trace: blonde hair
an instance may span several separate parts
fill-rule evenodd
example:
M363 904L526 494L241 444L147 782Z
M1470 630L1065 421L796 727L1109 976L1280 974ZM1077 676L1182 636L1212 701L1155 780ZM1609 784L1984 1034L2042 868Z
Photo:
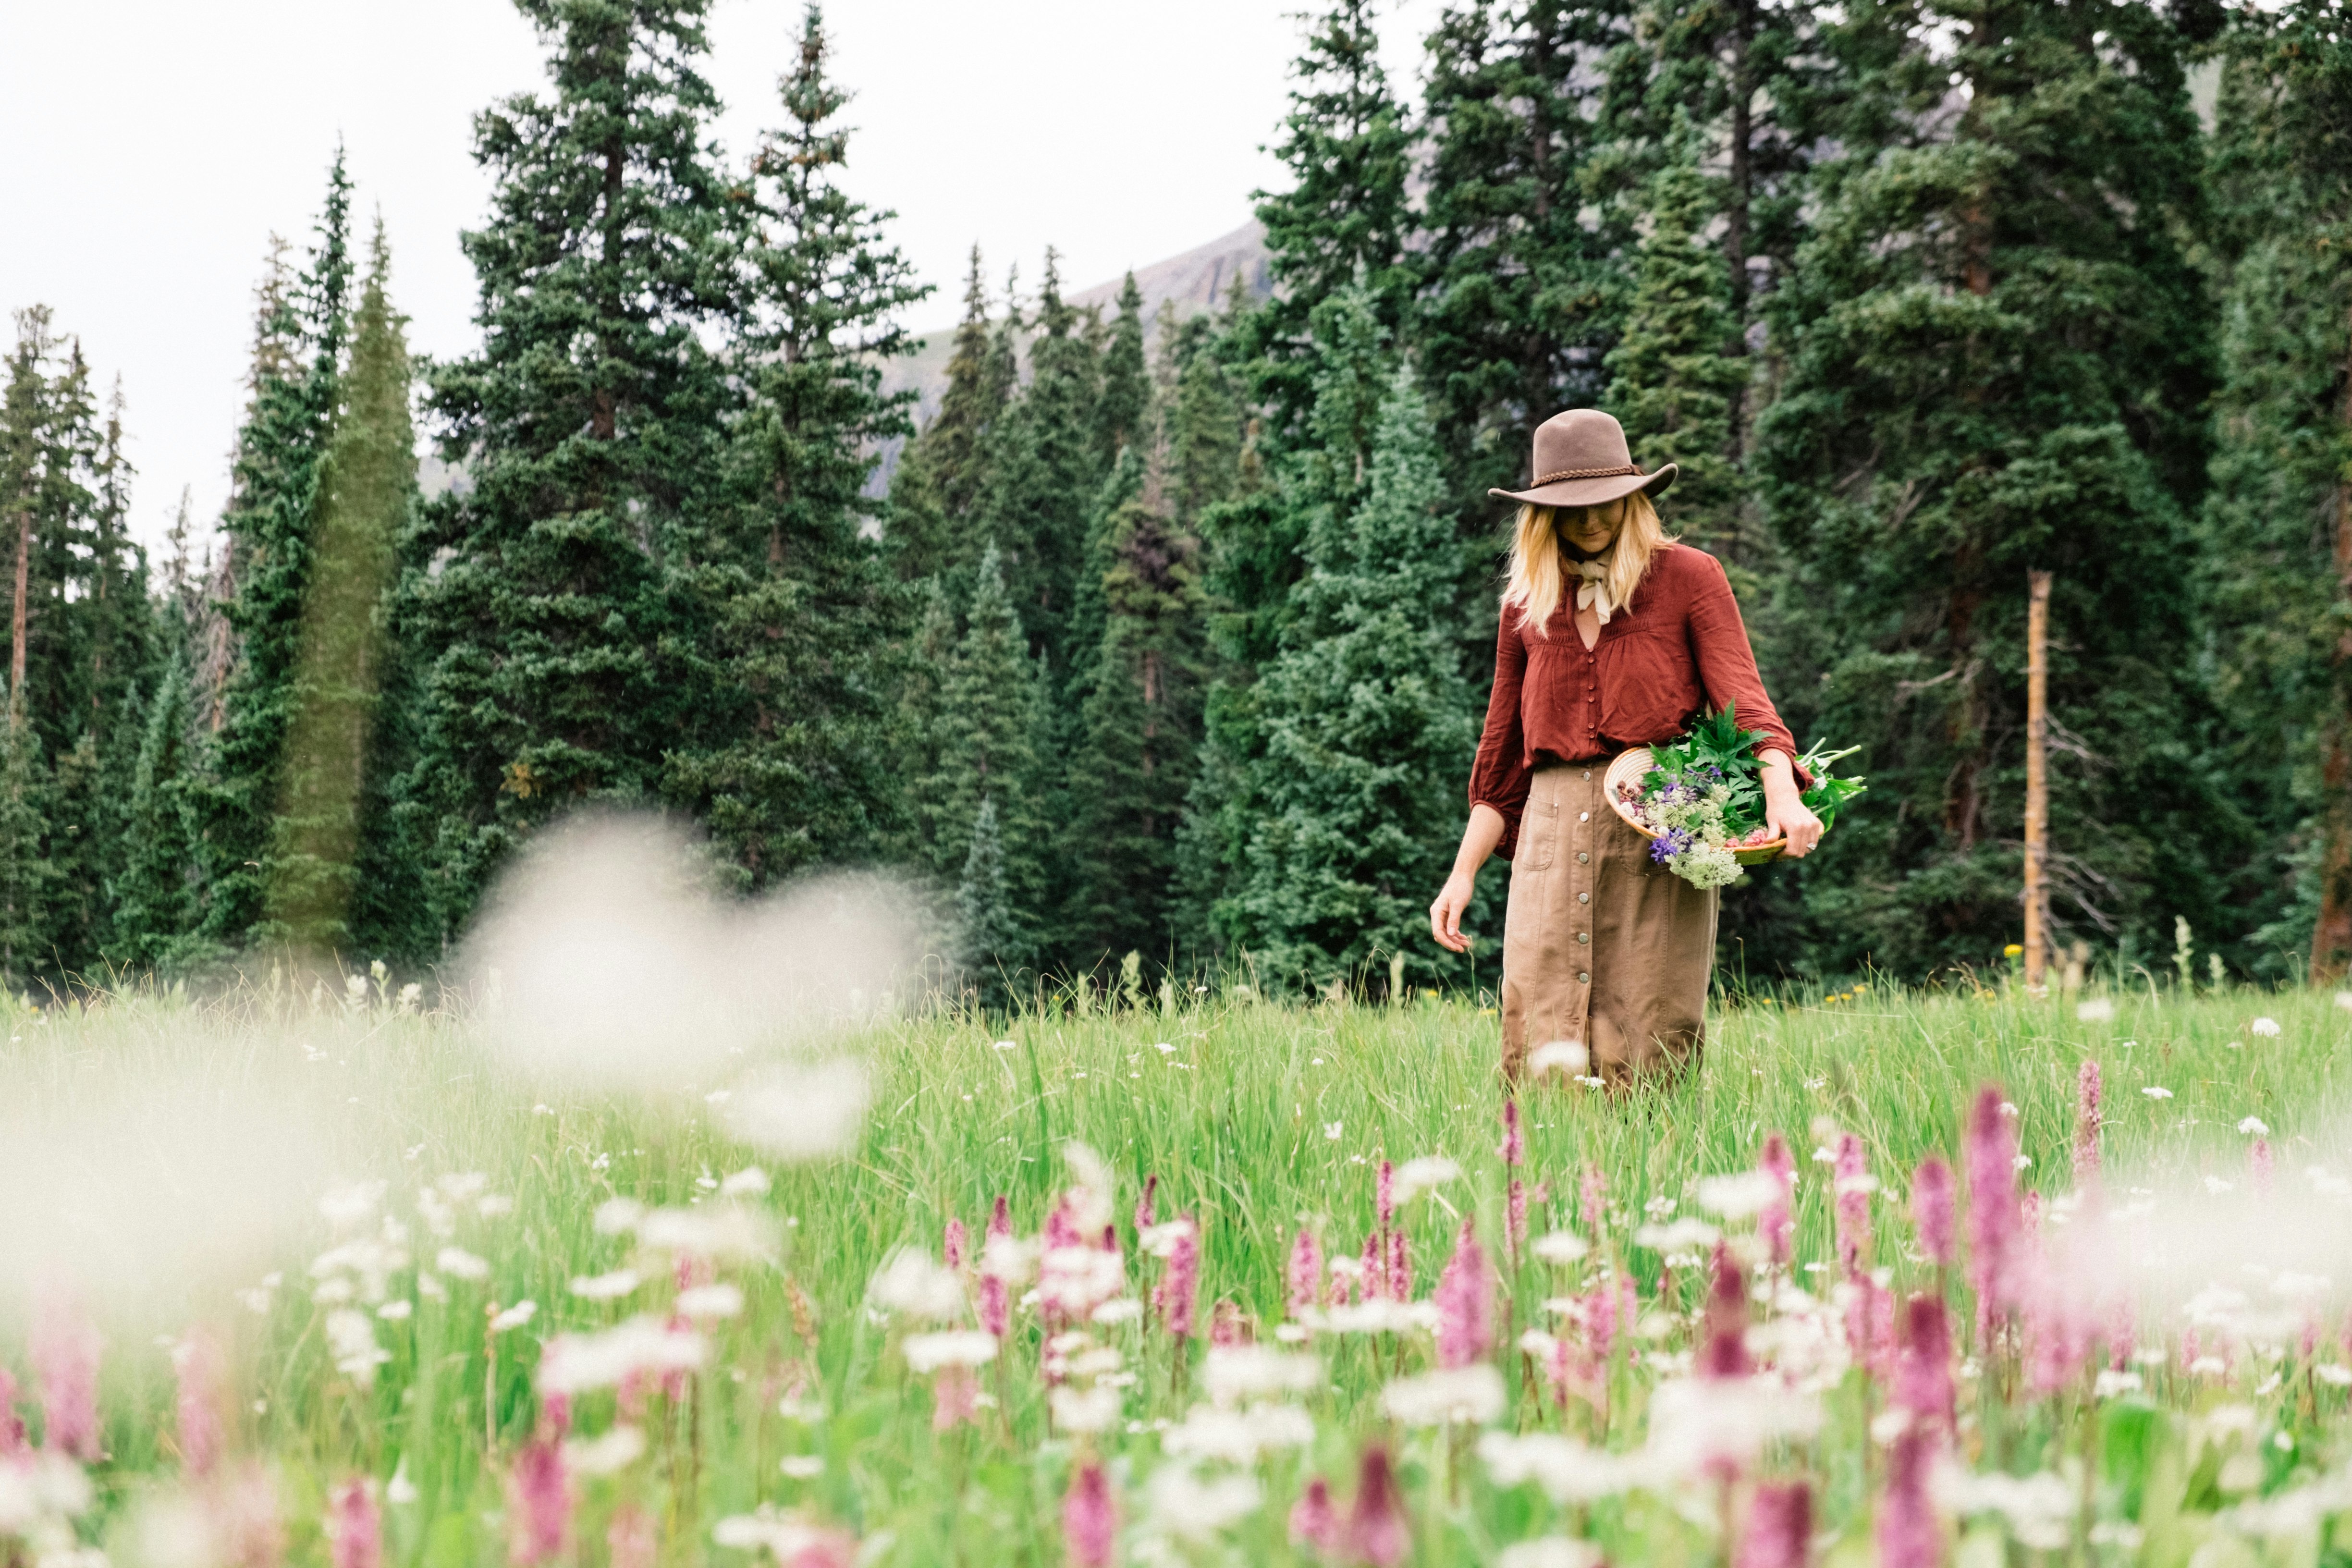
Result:
M1561 603L1564 592L1562 550L1554 509L1524 504L1518 510L1501 605L1507 611L1516 607L1538 636L1548 636L1548 623ZM1611 605L1621 609L1630 603L1654 552L1667 542L1658 516L1646 492L1636 491L1623 499L1624 516L1609 554L1602 583Z

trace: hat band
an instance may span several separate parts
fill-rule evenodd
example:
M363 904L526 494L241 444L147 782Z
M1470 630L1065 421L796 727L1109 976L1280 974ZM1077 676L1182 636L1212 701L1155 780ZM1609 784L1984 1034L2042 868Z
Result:
M1539 476L1531 489L1564 480L1615 477L1641 476L1644 471L1638 467L1630 463L1617 466L1559 470Z

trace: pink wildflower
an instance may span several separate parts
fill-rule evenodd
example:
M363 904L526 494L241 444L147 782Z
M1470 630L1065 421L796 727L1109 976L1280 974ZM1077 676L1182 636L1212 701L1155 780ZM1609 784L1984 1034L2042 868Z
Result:
M1515 1268L1527 1242L1528 1195L1521 1180L1515 1176L1508 1181L1507 1195L1505 1239L1507 1258Z
M1347 1548L1352 1556L1379 1568L1393 1568L1403 1561L1411 1548L1411 1529L1389 1456L1383 1447L1375 1443L1364 1450L1360 1460L1358 1485L1347 1526Z
M2045 1395L2057 1392L2074 1381L2091 1354L2095 1330L2081 1291L2036 1256L2032 1261L2024 1296L2027 1378L2033 1393Z
M1199 1248L1197 1226L1189 1224L1174 1240L1155 1297L1169 1333L1181 1340L1194 1335L1197 1306Z
M1389 1235L1388 1279L1387 1283L1389 1299L1401 1302L1412 1300L1412 1276L1408 1240L1402 1231L1391 1231Z
M781 1568L855 1568L858 1555L858 1542L846 1532L834 1529L818 1530Z
M536 1436L545 1439L560 1440L569 1434L572 1423L569 1395L560 1392L552 1392L543 1395Z
M2095 1059L2085 1059L2078 1068L2077 1091L2077 1113L2073 1157L2074 1180L2078 1189L2097 1184L2102 1171L2101 1142L2103 1084L2101 1065Z
M1297 1233L1289 1258L1288 1268L1289 1307L1293 1312L1314 1307L1319 1299L1323 1267L1321 1249L1311 1231L1302 1226Z
M1847 1132L1841 1136L1836 1152L1834 1211L1840 1259L1849 1275L1859 1271L1868 1252L1871 1226L1867 1161L1864 1147L1857 1134Z
M1210 1343L1217 1349L1232 1349L1249 1342L1244 1335L1242 1315L1236 1303L1229 1299L1222 1298L1212 1307Z
M1069 1568L1109 1568L1113 1559L1117 1524L1108 1478L1100 1463L1089 1461L1079 1466L1073 1475L1064 1500L1062 1519L1065 1545L1065 1560Z
M16 1410L18 1389L14 1378L5 1366L0 1366L0 1459L11 1458L26 1449L26 1427Z
M2127 1299L2119 1299L2111 1304L2105 1332L2110 1369L2120 1372L2126 1369L2136 1347L2137 1327L2133 1306ZM2310 1360L2310 1352L2306 1351L2305 1360Z
M1044 1231L1043 1248L1048 1252L1066 1247L1085 1247L1088 1240L1079 1231L1075 1215L1066 1198L1055 1204L1048 1215Z
M1006 1282L1000 1275L989 1269L983 1254L983 1266L979 1290L977 1309L981 1328L994 1337L1003 1339L1009 1331L1009 1293ZM986 1235L990 1242L1011 1237L1008 1198L1000 1194L994 1200Z
M1744 1529L1734 1561L1734 1568L1803 1568L1809 1557L1812 1530L1812 1501L1809 1484L1801 1479L1784 1483L1759 1485L1750 1501Z
M1011 1237L1012 1229L1009 1215L1009 1200L1004 1194L999 1194L994 1198L986 1235L990 1240Z
M1764 1207L1759 1215L1759 1234L1768 1246L1770 1265L1784 1268L1791 1260L1793 1228L1792 1204L1796 1173L1794 1158L1784 1136L1776 1131L1768 1136L1759 1161L1759 1169L1776 1182L1778 1195Z
M1443 1271L1434 1299L1439 1316L1435 1345L1441 1365L1447 1368L1465 1367L1490 1353L1494 1341L1493 1307L1494 1285L1484 1252L1476 1241L1470 1219L1464 1219L1454 1255Z
M101 1455L97 1383L103 1341L76 1301L62 1290L52 1289L43 1292L29 1347L44 1414L44 1447L87 1463L96 1461Z
M285 1534L276 1490L269 1472L257 1464L248 1462L233 1469L226 1468L209 1482L205 1501L216 1562L227 1568L274 1568L285 1559Z
M943 1235L943 1266L950 1270L961 1270L964 1265L967 1238L966 1228L960 1218L951 1216L946 1223Z
M1858 1271L1850 1281L1853 1290L1844 1316L1850 1351L1854 1362L1871 1376L1883 1378L1892 1375L1895 1360L1895 1303L1892 1293L1879 1287L1870 1274Z
M2272 1190L2273 1169L2273 1152L2267 1138L2258 1136L2252 1142L2249 1152L2251 1179L2257 1193L2267 1195Z
M1597 1164L1588 1163L1580 1179L1580 1194L1581 1215L1588 1235L1597 1241L1605 1229L1607 1186L1606 1178Z
M550 1561L562 1553L573 1499L558 1442L536 1438L518 1451L507 1484L509 1528L509 1561L520 1568Z
M2184 1373L2188 1372L2200 1357L2200 1345L2197 1331L2192 1327L2185 1330L2179 1359L2179 1368Z
M1503 1118L1505 1135L1498 1152L1507 1167L1517 1167L1524 1163L1525 1147L1519 1111L1515 1098L1507 1096L1504 1104Z
M1293 1543L1327 1555L1338 1552L1343 1542L1341 1524L1327 1482L1320 1477L1312 1478L1288 1516L1288 1534Z
M609 1568L656 1568L657 1558L657 1537L653 1518L632 1503L625 1503L614 1513L606 1532Z
M1597 1365L1605 1366L1610 1360L1620 1317L1620 1302L1614 1290L1605 1284L1581 1299L1580 1318L1588 1351Z
M975 1374L970 1366L958 1363L941 1366L933 1377L934 1408L932 1429L935 1433L947 1431L961 1424L979 1425L978 1402L980 1390Z
M198 1479L209 1475L219 1462L225 1445L224 1410L226 1401L226 1378L219 1342L208 1330L193 1328L171 1352L177 1381L176 1417L178 1447L184 1473Z
M1380 1234L1376 1232L1367 1236L1360 1259L1364 1296L1366 1300L1386 1297L1387 1269Z
M1156 1192L1160 1179L1155 1172L1148 1174L1141 1193L1138 1199L1134 1213L1135 1228L1139 1232L1151 1227L1156 1222Z
M1979 1326L2011 1316L2016 1305L2022 1218L2015 1181L2016 1142L1998 1088L1988 1084L1979 1091L1971 1111L1966 1135L1966 1172L1969 1184L1969 1261L1970 1284L1977 1292Z
M1376 1178L1376 1205L1379 1228L1384 1235L1391 1228L1394 1215L1394 1169L1392 1162L1384 1159L1378 1168Z
M1949 1268L1956 1258L1955 1197L1951 1168L1940 1158L1931 1157L1922 1162L1915 1173L1911 1194L1911 1210L1920 1250L1937 1268Z
M1916 1426L1896 1436L1890 1457L1888 1483L1878 1510L1876 1531L1877 1562L1881 1568L1937 1568L1942 1558L1942 1536L1929 1494L1929 1479L1937 1442L1931 1432Z
M381 1568L383 1552L381 1516L368 1481L354 1478L331 1492L327 1532L331 1541L332 1568Z
M1745 1341L1748 1320L1747 1285L1744 1274L1725 1244L1718 1243L1714 1258L1714 1279L1704 1309L1703 1341L1696 1369L1702 1377L1720 1379L1748 1376L1754 1369Z
M1953 1349L1949 1321L1942 1298L1924 1292L1910 1299L1898 1317L1897 1351L1892 1394L1895 1405L1909 1413L1915 1423L1940 1423L1948 1432L1954 1428L1956 1418L1956 1390L1952 1364Z

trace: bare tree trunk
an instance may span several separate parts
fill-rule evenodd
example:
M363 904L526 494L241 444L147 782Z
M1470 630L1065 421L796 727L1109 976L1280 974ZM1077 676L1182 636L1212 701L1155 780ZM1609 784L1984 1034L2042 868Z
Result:
M2053 575L2047 571L2031 572L2028 635L2027 744L2023 865L2023 961L2025 985L2030 995L2044 994L2048 934L2046 918L2047 789L2046 770L2047 721L2046 704L2048 606Z

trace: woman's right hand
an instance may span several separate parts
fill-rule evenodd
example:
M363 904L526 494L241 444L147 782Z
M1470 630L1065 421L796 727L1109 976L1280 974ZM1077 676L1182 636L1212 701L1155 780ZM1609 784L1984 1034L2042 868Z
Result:
M1461 921L1471 901L1475 888L1475 877L1470 873L1458 869L1450 875L1430 911L1433 936L1442 947L1458 953L1468 952L1471 941L1461 932Z

